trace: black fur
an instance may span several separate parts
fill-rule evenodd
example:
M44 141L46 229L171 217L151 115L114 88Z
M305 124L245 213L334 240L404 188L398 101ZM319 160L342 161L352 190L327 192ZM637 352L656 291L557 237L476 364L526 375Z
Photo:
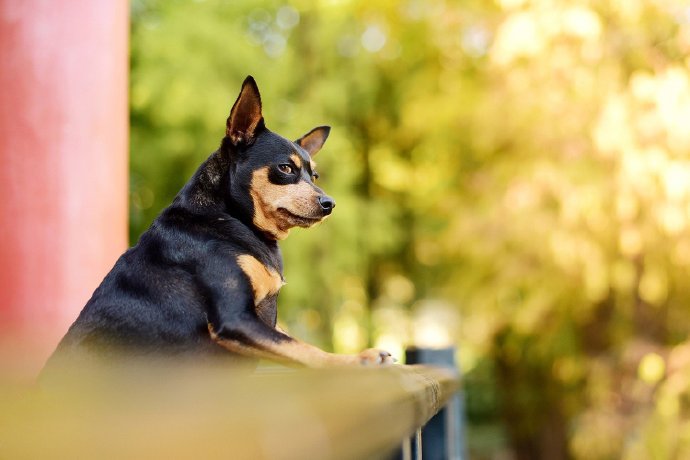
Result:
M122 255L97 289L59 345L54 356L65 355L72 351L112 352L141 355L226 354L231 353L212 340L208 325L221 337L255 347L268 340L277 342L293 340L276 329L276 294L265 298L258 309L254 304L250 281L237 263L237 257L246 253L282 275L282 260L277 241L252 223L255 210L249 191L253 171L269 165L269 180L277 185L302 180L311 181L313 172L309 166L310 154L298 145L268 130L261 119L252 127L242 113L235 113L235 127L228 120L228 133L217 150L201 166L168 207L157 218L136 244ZM290 156L297 153L304 162L298 177L288 177L278 172L276 165L291 163ZM233 109L242 110L241 98L246 86L256 91L254 104L261 104L255 84L249 76ZM322 197L323 192L312 184Z

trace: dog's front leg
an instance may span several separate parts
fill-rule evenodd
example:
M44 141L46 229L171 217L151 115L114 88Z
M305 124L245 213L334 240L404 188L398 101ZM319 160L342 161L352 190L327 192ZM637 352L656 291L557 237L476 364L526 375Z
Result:
M395 361L388 352L382 350L370 349L364 351L357 355L344 355L329 353L314 346L295 339L275 329L269 327L258 318L251 315L245 315L238 321L234 321L230 324L221 325L218 330L209 322L209 332L215 342L233 352L247 356L274 360L290 364L296 364L311 367L325 367L363 365L375 365L390 364Z
M388 352L375 349L368 349L357 355L344 355L329 353L309 344L297 340L267 324L258 316L255 303L256 290L246 278L239 265L216 259L212 261L208 259L205 268L200 274L210 301L207 313L209 333L215 342L233 352L246 356L280 361L285 363L316 367L389 364L395 361ZM222 271L226 275L222 278L217 277Z

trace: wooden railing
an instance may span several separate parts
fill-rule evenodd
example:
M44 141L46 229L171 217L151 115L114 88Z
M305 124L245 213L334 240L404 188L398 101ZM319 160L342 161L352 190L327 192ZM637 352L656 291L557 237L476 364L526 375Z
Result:
M77 369L70 370L60 383L34 389L6 388L0 394L0 458L147 458L308 459L341 459L392 458L402 443L443 407L459 387L458 375L451 370L436 367L399 365L383 368L320 370L266 370L259 372L245 372L217 367L183 366L160 366L153 370L148 364L125 372L89 373L88 379Z

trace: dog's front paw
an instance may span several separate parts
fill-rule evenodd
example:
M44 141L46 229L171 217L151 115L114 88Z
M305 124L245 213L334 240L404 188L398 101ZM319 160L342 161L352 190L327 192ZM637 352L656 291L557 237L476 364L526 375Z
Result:
M397 360L388 352L383 350L371 348L363 351L358 355L359 363L364 366L374 366L389 365L395 363Z

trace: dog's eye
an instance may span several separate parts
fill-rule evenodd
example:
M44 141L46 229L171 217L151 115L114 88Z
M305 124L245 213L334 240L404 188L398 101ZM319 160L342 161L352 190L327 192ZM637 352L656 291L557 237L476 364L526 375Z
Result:
M294 173L293 168L291 165L287 164L280 164L279 166L278 164L278 169L282 172L286 174L292 174Z

